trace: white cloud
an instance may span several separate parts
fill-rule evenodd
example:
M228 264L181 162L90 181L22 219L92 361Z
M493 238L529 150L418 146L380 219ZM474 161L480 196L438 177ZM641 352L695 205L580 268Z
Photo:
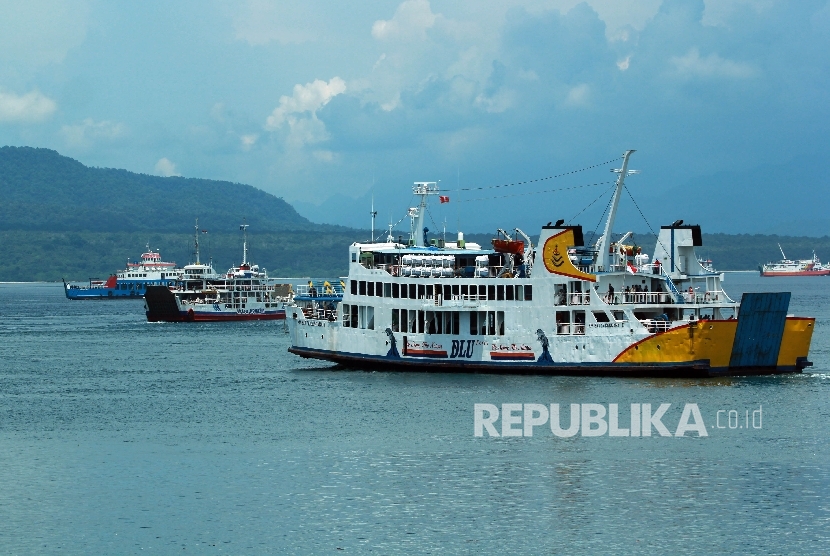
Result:
M334 162L335 157L334 153L328 150L313 150L313 156L319 161L323 162L330 163Z
M126 128L124 124L107 120L103 121L97 122L90 118L86 118L79 124L62 126L60 132L69 146L76 147L87 146L92 140L99 139L105 139L109 140L117 138L125 134Z
M50 118L57 108L56 102L36 90L31 91L22 95L18 95L0 90L0 122L19 122L23 123L43 121Z
M240 140L243 150L249 150L257 141L260 135L256 134L248 134L240 136Z
M714 53L702 58L697 48L692 48L684 57L671 57L671 62L674 66L677 74L685 78L692 78L696 77L705 78L722 77L736 79L743 79L755 76L758 72L752 65L721 58L718 54Z
M285 96L280 97L279 105L266 120L266 129L273 131L281 127L284 122L292 115L308 112L314 115L334 97L346 91L346 84L340 77L333 77L328 83L319 79L305 85L296 84L291 97Z
M502 90L491 96L487 96L483 94L478 95L475 100L475 104L489 113L502 113L513 106L515 95L512 91Z
M580 84L570 89L566 98L565 103L568 106L585 106L589 104L591 90L588 84Z
M617 66L621 71L625 71L630 68L630 63L631 55L627 56L623 59L617 62Z
M438 16L431 11L429 0L406 0L398 6L394 15L390 20L377 20L372 27L372 36L379 40L396 39L423 39L426 35L426 30L434 26Z
M181 174L177 173L176 165L164 156L156 163L155 168L155 173L160 176L165 177L180 176Z
M265 129L269 131L275 131L283 127L286 122L290 128L285 142L291 147L298 148L308 144L318 143L327 140L329 136L324 124L317 116L317 111L327 104L334 97L346 91L346 84L340 77L334 77L328 82L319 79L305 85L295 85L292 97L282 96L278 106L266 120Z

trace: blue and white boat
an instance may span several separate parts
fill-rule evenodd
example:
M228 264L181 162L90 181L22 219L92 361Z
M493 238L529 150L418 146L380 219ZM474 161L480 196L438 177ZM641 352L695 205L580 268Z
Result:
M148 246L138 262L128 261L125 269L110 276L106 281L90 279L88 284L71 283L64 281L65 294L68 299L99 299L122 298L142 298L148 286L154 285L173 286L177 280L183 276L184 270L176 267L175 262L166 262L162 260L159 252L151 250Z

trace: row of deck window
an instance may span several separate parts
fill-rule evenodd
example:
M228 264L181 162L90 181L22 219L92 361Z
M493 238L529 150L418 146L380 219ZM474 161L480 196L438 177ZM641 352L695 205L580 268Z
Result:
M391 328L393 332L461 335L462 317L462 312L456 311L443 311L392 309ZM470 335L505 335L504 311L465 311L464 325ZM374 307L354 304L343 304L342 321L343 327L374 330L375 326Z
M172 282L159 282L119 283L117 284L116 289L123 290L135 290L146 289L147 286L154 285L166 285L171 286L175 283L171 281Z
M370 306L347 304L342 304L342 313L343 317L342 326L347 327L373 330L375 328L374 315L374 307Z
M488 285L480 284L406 284L350 280L350 290L352 295L376 297L419 299L430 298L441 296L447 300L460 296L465 299L519 301L533 301L532 285L497 284Z

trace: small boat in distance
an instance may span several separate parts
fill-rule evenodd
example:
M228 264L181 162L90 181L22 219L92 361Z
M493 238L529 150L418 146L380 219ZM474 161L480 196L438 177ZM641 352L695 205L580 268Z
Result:
M106 281L90 279L88 285L82 285L64 281L64 289L66 297L73 300L84 299L137 298L143 297L147 287L152 285L163 286L172 286L183 274L183 270L176 267L175 262L163 262L159 252L151 250L148 243L146 252L142 253L140 260L136 262L127 261L126 269L110 276Z
M762 265L760 275L765 277L776 276L823 276L830 275L830 265L823 265L816 255L814 250L812 259L796 260L789 260L784 253L782 247L778 244L783 260L772 262Z

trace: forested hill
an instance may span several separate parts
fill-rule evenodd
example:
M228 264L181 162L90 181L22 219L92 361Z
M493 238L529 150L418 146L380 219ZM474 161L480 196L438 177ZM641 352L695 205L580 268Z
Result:
M248 185L213 180L176 177L159 177L116 169L91 168L49 149L0 146L0 230L35 230L53 232L85 231L100 232L181 232L192 228L197 217L201 226L212 231L233 230L245 217L252 231L269 232L285 230L337 230L337 227L313 224L299 214L282 199Z

